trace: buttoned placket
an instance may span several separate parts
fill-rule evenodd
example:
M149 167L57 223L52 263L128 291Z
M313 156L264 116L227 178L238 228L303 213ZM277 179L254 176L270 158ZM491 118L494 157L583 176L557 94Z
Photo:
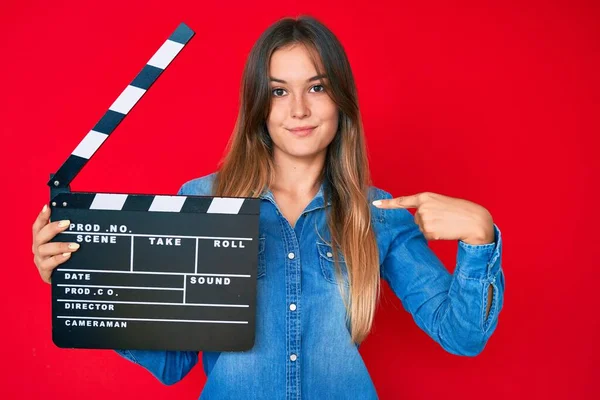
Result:
M301 355L301 328L300 313L298 308L301 304L301 271L300 248L296 234L294 230L284 216L277 209L277 214L279 218L284 247L282 256L285 261L285 272L286 302L289 306L286 310L286 399L301 399L301 364L298 359Z
M284 247L282 256L285 261L286 304L290 305L286 310L286 399L301 399L301 333L301 282L302 273L300 251L300 246L298 238L302 231L302 227L305 221L308 212L324 207L323 194L323 185L313 200L307 207L297 220L294 229L280 211L270 189L260 197L271 202L275 208L279 218Z

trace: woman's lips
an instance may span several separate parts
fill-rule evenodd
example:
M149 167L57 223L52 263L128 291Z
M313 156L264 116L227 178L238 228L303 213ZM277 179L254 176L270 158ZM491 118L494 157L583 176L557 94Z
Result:
M312 128L301 129L297 129L289 130L291 133L299 137L303 137L307 136L313 132L316 127L312 127Z

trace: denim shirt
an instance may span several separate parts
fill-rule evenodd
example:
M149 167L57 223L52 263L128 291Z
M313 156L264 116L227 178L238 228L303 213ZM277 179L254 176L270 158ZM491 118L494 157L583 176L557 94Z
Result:
M260 207L255 346L246 352L202 352L202 361L207 380L200 396L203 400L226 399L377 399L377 393L357 346L351 342L343 300L337 285L331 247L324 242L329 240L326 217L330 203L325 204L322 187L305 209L293 228L281 213L270 190L262 194ZM410 212L405 209L380 209L371 205L372 223L378 245L380 261L380 273L419 327L445 350L455 355L474 356L482 351L498 323L498 316L503 304L504 276L501 266L501 233L494 223L495 242L474 246L459 240L454 273L450 273L432 251ZM164 384L171 385L182 379L198 361L197 351L117 350L122 356L146 369ZM215 173L183 183L178 195L210 195ZM393 198L389 193L372 186L369 200ZM489 284L493 287L492 305L486 319ZM343 273L342 285L348 286L347 273ZM342 270L345 265L340 254Z

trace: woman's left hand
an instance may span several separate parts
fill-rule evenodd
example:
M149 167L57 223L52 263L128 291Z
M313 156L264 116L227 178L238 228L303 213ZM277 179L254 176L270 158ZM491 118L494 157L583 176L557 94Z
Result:
M413 195L375 201L373 203L376 207L385 209L402 208L416 208L415 220L424 236L429 240L460 240L468 244L475 245L493 243L495 238L492 215L483 207L467 200L447 196L430 192L424 192Z

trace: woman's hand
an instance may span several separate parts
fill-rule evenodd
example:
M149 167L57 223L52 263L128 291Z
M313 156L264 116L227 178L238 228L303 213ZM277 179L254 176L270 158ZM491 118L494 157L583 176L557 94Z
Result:
M34 262L37 267L43 281L47 283L51 283L51 274L54 268L68 260L71 254L79 248L79 244L75 243L54 242L48 243L51 240L59 233L65 230L71 224L68 220L49 223L50 215L50 208L45 205L43 209L36 219L33 225L33 239L32 250L34 257Z
M375 206L386 209L399 208L416 208L415 220L424 236L429 240L460 240L468 244L475 245L493 243L495 238L492 215L485 208L475 203L466 200L429 192L424 192L418 194L390 199L379 200L372 202Z

